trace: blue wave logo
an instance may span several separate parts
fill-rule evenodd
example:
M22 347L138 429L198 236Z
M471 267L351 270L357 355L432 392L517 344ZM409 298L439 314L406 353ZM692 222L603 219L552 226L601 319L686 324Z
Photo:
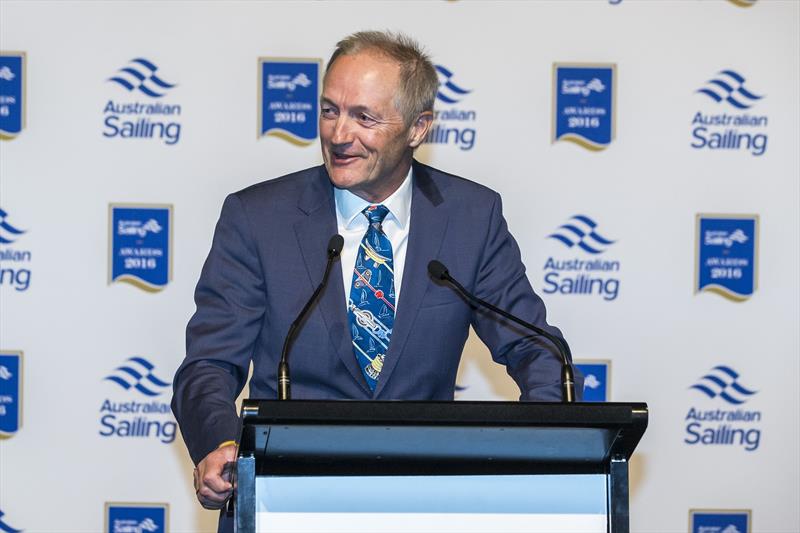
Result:
M4 210L0 209L0 244L10 244L16 241L19 237L26 232L17 228L6 221L7 214Z
M603 384L595 374L591 373L585 375L584 382L584 387L590 389L595 390L600 388Z
M4 80L5 81L10 81L15 80L16 76L11 70L9 67L4 65L0 70L0 79Z
M161 380L153 374L154 365L145 359L140 357L132 357L127 360L125 365L116 368L112 374L103 379L112 381L126 390L134 389L147 396L153 397L161 394L171 385Z
M453 73L445 67L440 65L435 65L435 68L439 76L439 87L437 93L437 99L448 104L454 104L464 99L462 98L473 91L466 89L459 86L452 81Z
M130 92L137 90L146 95L155 98L160 98L164 96L168 90L173 88L177 85L166 82L155 74L158 69L158 67L147 59L141 58L137 58L130 61L128 66L120 69L114 77L109 78L109 81L116 83Z
M149 517L139 523L138 528L142 531L154 532L158 530L158 526L153 519Z
M567 223L561 226L552 234L547 237L557 240L570 248L577 246L584 251L591 254L600 254L606 251L608 247L617 242L608 239L596 232L597 224L594 220L584 215L575 215L569 219Z
M744 87L745 78L736 72L731 70L724 70L719 72L715 78L706 82L706 86L698 90L697 92L704 94L718 103L725 101L737 109L748 109L763 97L754 94Z
M6 523L3 520L4 513L0 510L0 531L1 531L5 533L19 533L23 530L16 529L10 526Z
M744 403L757 392L749 390L738 383L739 374L729 367L720 365L715 367L695 384L689 387L700 391L712 399L719 397L730 404L739 405Z

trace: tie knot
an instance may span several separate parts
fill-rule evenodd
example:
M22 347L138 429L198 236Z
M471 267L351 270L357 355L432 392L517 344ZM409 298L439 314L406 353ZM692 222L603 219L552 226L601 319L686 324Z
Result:
M379 226L383 221L389 212L388 208L383 205L371 205L364 209L363 212L368 219L370 224Z

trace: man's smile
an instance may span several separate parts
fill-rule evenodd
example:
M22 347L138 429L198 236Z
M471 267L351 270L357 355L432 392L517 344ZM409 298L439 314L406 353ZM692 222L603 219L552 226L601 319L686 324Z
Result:
M352 154L334 151L331 151L332 158L332 162L336 165L346 165L352 162L356 161L362 158L357 154Z

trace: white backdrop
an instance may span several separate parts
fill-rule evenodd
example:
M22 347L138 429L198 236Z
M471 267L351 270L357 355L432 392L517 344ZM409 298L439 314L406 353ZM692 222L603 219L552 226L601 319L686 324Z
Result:
M24 352L22 427L0 446L0 522L23 531L101 531L105 501L168 503L171 531L213 530L216 514L199 509L191 485L191 465L180 437L167 444L154 437L104 437L100 419L102 402L150 401L105 379L132 356L147 359L157 377L168 382L184 355L184 327L194 308L192 295L224 196L257 181L321 163L318 141L304 148L274 136L257 137L258 57L328 58L338 38L361 29L396 29L416 37L468 92L458 104L442 104L439 108L474 111L474 146L466 150L452 144L427 145L417 153L422 161L490 186L503 194L506 219L518 239L533 287L542 292L547 259L591 258L548 237L575 214L591 216L603 236L613 241L601 258L619 262L619 295L611 301L589 294L544 294L552 322L563 329L577 360L611 360L610 400L648 402L651 424L632 464L632 531L686 531L689 509L750 509L754 531L800 531L800 396L800 283L800 134L800 3L793 0L748 3L723 0L674 1L400 2L4 2L0 3L0 49L27 53L26 124L16 139L0 142L0 204L10 225L26 232L0 249L31 251L29 287L20 291L7 280L0 285L0 352ZM125 283L108 284L108 209L111 202L173 205L172 281L154 294ZM553 64L565 62L616 64L616 137L604 151L590 151L570 142L552 142ZM759 216L757 290L745 302L734 302L715 293L694 291L695 216L704 213ZM104 107L109 100L150 102L147 96L127 92L107 79L137 56L153 61L164 80L175 85L162 100L180 106L181 139L169 146L158 139L104 138ZM742 75L750 92L762 97L747 113L767 117L765 153L692 148L695 113L742 113L696 91L726 68ZM687 411L733 408L690 387L718 364L737 370L740 384L754 393L738 408L760 412L760 420L745 426L760 432L759 446L687 444ZM459 379L464 399L515 399L518 391L477 342L470 341ZM170 390L161 390L155 401L168 404ZM150 417L167 424L170 414ZM0 269L21 267L4 260Z

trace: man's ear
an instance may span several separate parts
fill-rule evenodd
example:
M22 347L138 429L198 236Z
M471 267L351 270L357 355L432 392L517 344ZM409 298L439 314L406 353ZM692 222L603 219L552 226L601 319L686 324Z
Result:
M411 127L410 131L409 146L413 149L417 148L424 140L433 124L433 113L430 111L424 111L417 117Z

